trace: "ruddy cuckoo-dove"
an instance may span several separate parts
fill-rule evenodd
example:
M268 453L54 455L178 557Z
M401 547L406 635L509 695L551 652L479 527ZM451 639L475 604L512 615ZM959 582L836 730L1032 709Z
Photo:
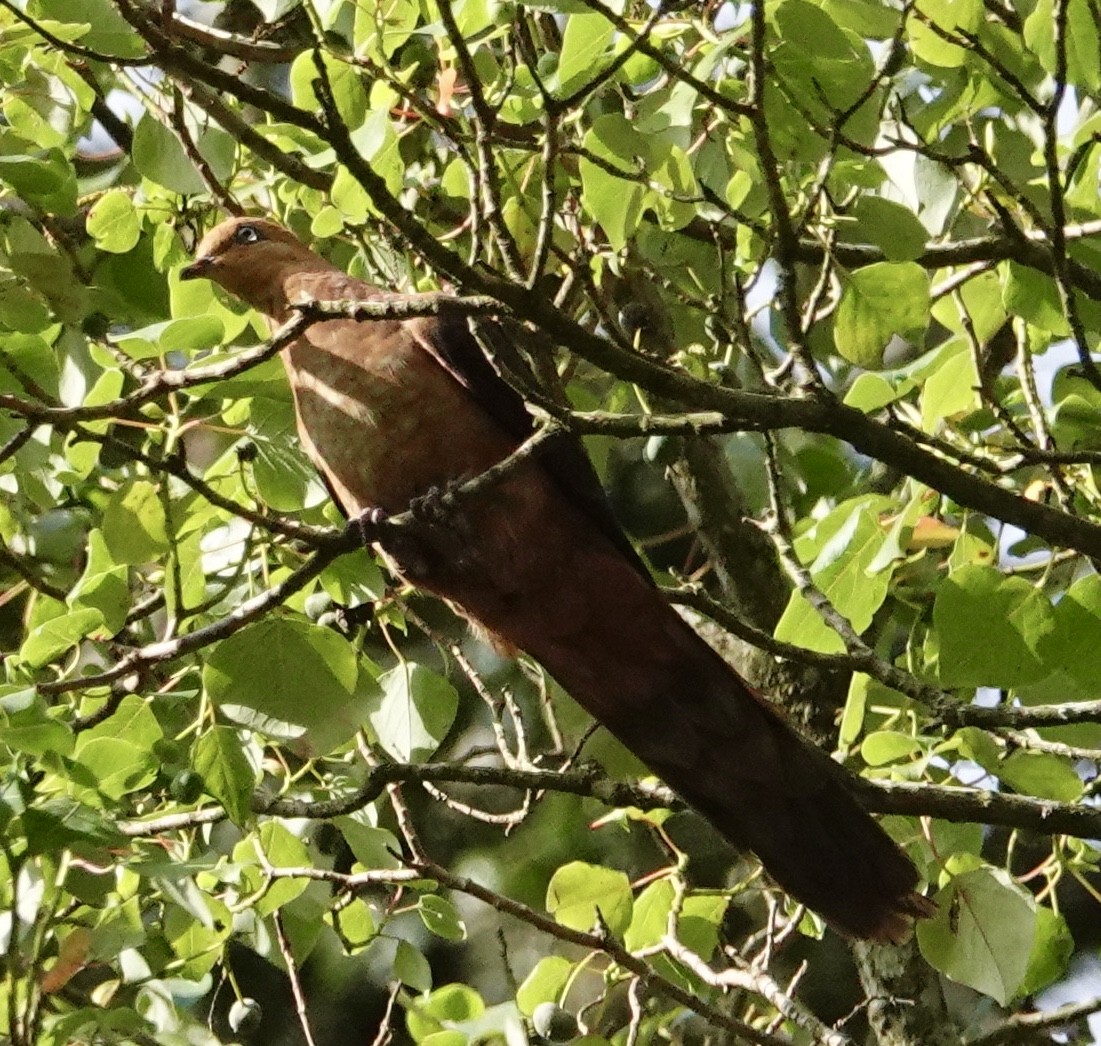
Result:
M578 702L736 846L753 850L776 882L846 935L883 940L900 938L912 918L930 914L932 904L913 891L919 878L911 862L854 798L841 767L797 735L668 604L614 519L581 444L567 437L548 442L546 450L454 506L454 515L417 529L415 555L387 549L409 582L451 600L493 634L538 660ZM509 455L534 429L520 395L498 375L463 318L444 309L436 316L405 319L326 319L313 324L282 353L296 404L300 439L345 513L352 519L400 514L416 499L482 473ZM234 217L205 236L182 278L208 278L280 324L290 318L297 303L324 300L393 300L401 297L349 276L270 220Z

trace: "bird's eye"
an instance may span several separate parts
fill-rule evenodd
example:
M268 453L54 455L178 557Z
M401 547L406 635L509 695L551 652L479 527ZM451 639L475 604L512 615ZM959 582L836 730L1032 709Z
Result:
M234 241L239 244L252 244L257 242L261 239L261 235L255 226L246 224L239 227L235 232L234 237Z

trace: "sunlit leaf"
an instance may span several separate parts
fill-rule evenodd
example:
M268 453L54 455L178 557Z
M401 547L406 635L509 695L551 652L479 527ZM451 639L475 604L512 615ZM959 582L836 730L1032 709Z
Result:
M590 932L602 924L615 934L622 934L629 927L633 904L629 881L623 873L616 870L575 861L560 868L553 875L548 886L546 906L557 922L571 929Z
M1034 900L1001 869L983 867L957 876L937 896L938 912L933 918L919 923L917 934L923 956L937 969L950 978L986 994L1005 1006L1020 991L1027 973L1037 925L1037 908Z
M882 364L884 351L894 336L913 339L920 335L929 321L929 280L926 272L912 262L873 264L850 275L845 284L834 328L834 342L843 357L865 368L877 368Z

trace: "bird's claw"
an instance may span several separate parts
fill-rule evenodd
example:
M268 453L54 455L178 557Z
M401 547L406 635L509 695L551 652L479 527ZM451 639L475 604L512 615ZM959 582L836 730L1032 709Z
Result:
M357 536L364 545L369 545L379 540L379 530L389 520L390 516L384 509L374 507L365 510L349 522L347 531Z
M412 499L409 504L409 511L415 520L425 525L440 526L452 521L456 504L456 492L460 484L452 482L442 487L436 486L431 487L423 494Z
M429 559L422 535L417 534L417 519L410 525L403 512L396 519L384 509L375 507L365 510L350 522L346 532L354 535L363 546L379 544L403 574L412 581L429 575Z

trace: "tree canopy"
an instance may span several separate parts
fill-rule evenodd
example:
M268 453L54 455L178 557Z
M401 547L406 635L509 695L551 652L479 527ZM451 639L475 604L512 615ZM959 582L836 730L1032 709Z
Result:
M511 0L0 0L0 635L5 656L0 696L0 1033L13 1043L379 1042L560 1042L934 1043L1045 1041L1101 1006L1082 996L1058 1010L1049 994L1098 942L1101 722L1101 491L1101 248L1101 18L1096 0L767 0L761 3ZM861 779L860 796L916 862L939 909L904 946L845 946L682 807L535 666L494 653L449 608L401 585L354 542L300 448L278 350L318 316L307 311L278 332L203 281L179 282L198 236L223 216L273 215L347 271L396 290L448 289L507 323L537 416L583 436L620 517L674 600L725 656Z

